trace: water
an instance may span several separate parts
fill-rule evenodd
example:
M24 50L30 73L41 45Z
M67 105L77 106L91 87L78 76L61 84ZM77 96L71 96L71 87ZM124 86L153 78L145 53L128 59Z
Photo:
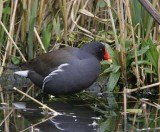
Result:
M93 111L93 110L84 105L84 102L77 101L73 102L65 102L56 101L52 102L44 102L44 104L46 104L51 108L61 113L63 115L61 115L54 117L53 113L47 111L47 110L39 108L39 105L36 104L32 102L20 102L20 106L21 105L25 106L27 110L21 110L20 112L23 117L33 125L39 123L35 128L40 130L44 132L62 131L69 132L75 132L73 131L82 132L84 131L89 132L98 131L98 125L99 119ZM16 105L19 105L18 102L16 102Z
M143 132L151 131L156 132L160 131L160 114L159 109L160 109L158 97L156 92L156 88L153 88L153 90L145 91L138 91L138 93L128 95L126 104L126 109L124 109L124 98L122 93L98 94L100 90L99 85L95 85L90 89L89 94L85 92L78 94L69 96L57 97L40 96L42 92L38 89L33 87L31 82L27 79L23 78L13 75L13 73L8 72L0 78L1 89L0 96L0 131L5 132L18 132L22 131L27 132L77 132L122 132L132 131ZM58 116L54 116L52 112L49 111L27 97L25 97L21 94L12 89L16 87L31 96L34 97L54 110L62 114Z

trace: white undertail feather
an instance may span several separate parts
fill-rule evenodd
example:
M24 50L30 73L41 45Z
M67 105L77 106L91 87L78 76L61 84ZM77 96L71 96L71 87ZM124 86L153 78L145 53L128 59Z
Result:
M29 70L24 70L26 71L18 71L13 73L16 74L20 76L27 77L28 77Z

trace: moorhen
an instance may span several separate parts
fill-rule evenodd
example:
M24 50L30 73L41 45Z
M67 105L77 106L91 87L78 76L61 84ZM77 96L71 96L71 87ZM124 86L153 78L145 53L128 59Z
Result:
M80 48L70 47L60 48L62 49L52 51L48 53L46 53L41 56L26 63L22 64L22 69L26 69L23 71L18 71L14 73L17 74L21 76L28 77L34 84L38 86L45 92L49 94L58 95L67 94L71 94L79 92L89 87L97 78L100 72L100 62L103 58L111 62L111 60L105 47L102 43L98 42L91 42L87 44L86 44Z

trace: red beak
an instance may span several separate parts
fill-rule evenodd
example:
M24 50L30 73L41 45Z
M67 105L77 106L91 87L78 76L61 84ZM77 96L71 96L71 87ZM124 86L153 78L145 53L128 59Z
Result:
M110 61L108 62L112 63L112 60L109 55L106 48L105 49L104 59Z

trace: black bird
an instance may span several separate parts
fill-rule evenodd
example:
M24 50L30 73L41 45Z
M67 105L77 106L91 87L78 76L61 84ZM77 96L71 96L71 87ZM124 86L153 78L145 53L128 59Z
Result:
M71 94L76 93L88 88L89 86L93 84L96 79L98 78L100 71L100 62L103 58L111 62L112 61L108 54L108 53L105 47L102 43L98 42L91 42L87 44L86 44L80 48L70 47L60 48L62 49L52 51L34 59L22 65L22 69L26 69L23 71L18 71L14 73L17 74L21 76L27 77L36 85L40 87L43 91L48 93L49 94L57 95L66 94Z

